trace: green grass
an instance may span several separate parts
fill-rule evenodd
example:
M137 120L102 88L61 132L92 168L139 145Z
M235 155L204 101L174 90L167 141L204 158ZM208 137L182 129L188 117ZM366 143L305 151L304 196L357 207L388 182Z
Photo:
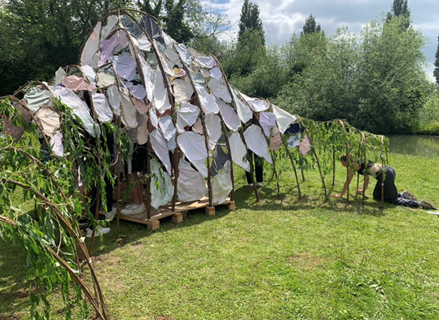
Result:
M351 186L351 202L347 205L345 199L331 199L326 204L317 171L305 172L306 180L301 186L305 197L299 202L292 172L283 171L281 175L282 200L277 200L275 180L260 190L260 202L256 204L251 189L244 184L243 171L237 171L236 212L230 212L224 207L218 207L214 217L205 216L202 210L192 212L181 224L175 225L168 219L162 220L160 231L150 232L144 226L121 221L120 241L117 241L115 228L95 245L95 266L105 294L111 319L154 319L159 315L182 319L439 319L439 254L437 249L439 242L439 219L425 211L389 205L382 211L371 197L361 207L361 199L354 196L356 177ZM18 247L0 240L0 319L28 318L29 302L26 292L27 284L23 279L27 270L24 252ZM389 161L397 173L397 185L401 192L408 187L419 199L426 198L439 205L437 159L392 154ZM62 303L56 293L53 298L53 319L63 319ZM334 193L340 193L345 173L339 165ZM370 197L374 187L372 180L368 193ZM329 186L332 178L327 175L326 181Z

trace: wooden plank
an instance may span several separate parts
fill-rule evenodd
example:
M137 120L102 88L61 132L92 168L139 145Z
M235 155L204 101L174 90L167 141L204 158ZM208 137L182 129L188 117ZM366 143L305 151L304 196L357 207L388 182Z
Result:
M181 212L174 214L172 217L172 219L173 223L177 224L182 222L183 220L183 214Z
M172 216L173 223L179 223L183 221L183 217L187 217L187 212L191 210L205 208L206 214L211 215L215 215L215 206L220 205L228 205L229 210L235 210L235 202L230 200L228 197L223 203L219 204L215 204L211 207L209 207L209 201L208 197L204 197L198 201L192 202L176 202L175 207L175 211L172 211L172 204L170 203L163 207L161 207L157 210L152 208L152 215L150 219L148 219L146 210L141 213L133 215L128 215L120 214L120 219L123 220L148 225L148 230L156 230L159 226L159 220L167 217ZM105 213L101 211L100 214L104 215Z
M207 207L209 206L205 207L205 209L206 215L211 216L215 216L215 207Z

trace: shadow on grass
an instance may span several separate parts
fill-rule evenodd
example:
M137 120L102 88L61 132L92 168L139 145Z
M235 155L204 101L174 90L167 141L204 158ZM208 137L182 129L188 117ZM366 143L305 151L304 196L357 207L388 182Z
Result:
M26 252L19 244L15 245L8 241L0 240L0 319L22 319L20 314L23 310L27 310L30 305L29 295L28 282L25 278L28 270L26 267Z

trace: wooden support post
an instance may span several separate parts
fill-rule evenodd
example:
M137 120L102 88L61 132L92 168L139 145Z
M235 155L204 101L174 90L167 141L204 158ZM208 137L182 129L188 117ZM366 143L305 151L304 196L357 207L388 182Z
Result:
M255 119L256 123L256 125L260 128L265 139L267 144L267 148L269 145L269 141L262 129L262 127L256 114L246 100L241 96L241 99L247 106L251 111L254 119ZM280 198L280 193L279 178L277 172L275 163L275 159L272 152L270 150L270 156L272 160L273 171L276 178L277 188L278 194L278 198Z
M328 196L324 179L323 175L319 161L317 154L314 147L313 148L313 143L311 138L309 134L309 131L305 126L301 118L300 121L300 122L305 129L306 133L307 134L310 141L310 143L312 146L311 150L312 149L319 171L325 194L325 201L328 201Z
M252 181L254 191L256 199L256 203L260 201L254 177L253 163L251 160L250 153L243 133L242 126L238 131L247 151L247 157L250 164L250 173ZM217 58L213 55L210 56L216 61L218 67L221 71L223 77L223 81L226 85L228 90L231 95L232 101L232 108L233 106L235 113L237 110L236 103L234 97L233 93L232 95L232 90L228 81L226 77L223 69Z
M332 149L333 147L332 151L333 161L332 165L333 163L333 174L332 185L334 188L335 182L336 166L335 154L335 150L333 145Z
M235 201L230 201L228 204L228 208L230 211L234 211L236 210L235 205Z
M364 133L365 132L361 132L362 137L362 141L363 149L364 159L366 162L367 164L366 147L366 139ZM362 205L364 205L365 197L365 181L363 178L363 192L362 201Z
M148 230L153 231L158 230L160 227L160 221L158 220L149 220L147 221L148 229Z
M288 155L293 168L294 173L297 185L299 200L301 199L301 192L299 183L297 173L296 167L290 151L289 150L287 143L284 138L283 134L281 134L281 137L283 145ZM272 105L269 101L270 109L271 113L272 111ZM279 126L276 120L276 125L279 131Z
M225 125L223 117L222 117L221 113L217 113L220 118L222 129L225 138L227 151L228 151L229 160L230 164L231 172L230 172L232 184L232 189L230 193L230 197L231 201L234 201L234 188L235 190L234 175L233 164L232 153L230 145L229 138L226 126Z
M340 119L339 122L340 122L343 129L344 134L345 138L346 151L347 167L346 171L347 169L346 181L348 181L349 177L350 162L349 151L349 146L347 136L347 134L344 122ZM347 201L349 204L349 184L347 187L346 193L347 191Z
M209 206L205 208L206 215L211 216L215 216L215 207L211 206Z
M172 217L172 221L173 223L178 224L182 222L183 220L183 216L182 212L179 212L175 213Z

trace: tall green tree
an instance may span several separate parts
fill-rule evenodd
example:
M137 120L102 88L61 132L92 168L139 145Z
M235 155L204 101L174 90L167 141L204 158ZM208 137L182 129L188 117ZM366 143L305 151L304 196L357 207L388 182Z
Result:
M391 11L387 15L387 22L391 20L393 17L397 17L404 18L406 22L402 25L407 29L410 25L410 10L408 6L408 0L394 0L391 7Z
M311 34L317 32L321 32L321 28L320 24L317 24L315 20L315 16L314 18L312 14L306 19L304 26L303 27L302 35Z
M175 3L174 0L165 0L165 10L166 14L163 18L164 24L165 22L164 28L167 33L175 40L180 43L184 43L188 42L194 38L194 35L190 28L186 22L185 15L185 8L186 0L179 0Z
M163 4L162 0L155 1L149 0L141 0L143 1L138 0L137 2L137 6L139 10L143 11L149 14L157 19L160 19L161 12L162 10Z
M433 74L436 79L436 84L439 85L439 34L438 37L438 44L435 56L435 60L434 64L435 68Z
M248 31L256 31L263 40L263 45L265 45L265 34L263 26L262 21L259 16L260 12L258 5L248 1L250 0L245 0L241 9L241 13L239 25L238 43L248 40L246 34L248 34Z

